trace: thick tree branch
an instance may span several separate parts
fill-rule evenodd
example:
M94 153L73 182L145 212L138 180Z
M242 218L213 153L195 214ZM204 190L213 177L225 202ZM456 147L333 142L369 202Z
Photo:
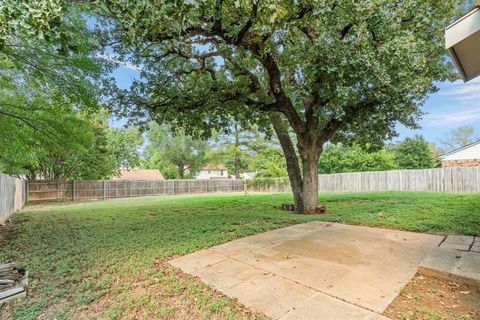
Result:
M253 23L257 16L258 10L258 4L259 0L253 0L252 8L252 12L251 16L246 23L241 29L233 41L235 45L239 45L243 40L245 36L253 24Z
M350 23L348 24L340 30L340 38L343 39L345 38L348 33L352 28L353 27L353 23Z
M286 94L281 83L281 72L275 60L271 54L267 53L261 54L259 45L255 42L251 42L242 44L245 48L251 51L254 56L263 66L269 76L269 87L278 105L280 111L285 114L291 125L297 134L302 134L305 130L305 124L294 107L290 99Z
M340 128L343 123L346 123L351 120L355 117L360 113L364 113L368 112L380 103L375 100L372 101L365 101L353 106L349 106L344 109L345 115L343 118L333 118L329 120L320 132L318 142L317 142L320 146L332 138L336 131Z

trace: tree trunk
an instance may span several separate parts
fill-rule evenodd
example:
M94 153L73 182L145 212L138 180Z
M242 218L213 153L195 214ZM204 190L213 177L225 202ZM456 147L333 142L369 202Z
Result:
M303 173L302 196L303 199L302 212L307 213L315 213L316 208L318 205L318 161L320 153L314 145L309 145L307 150L303 150L301 151Z
M291 186L294 199L295 212L300 213L306 213L305 209L312 206L305 202L303 188L304 190L304 183L295 149L285 124L280 113L271 113L270 118L274 129L279 140L286 160L287 170Z
M183 163L178 166L178 171L179 179L184 179L185 173L185 168L183 164Z
M296 151L282 117L279 113L272 113L270 117L273 127L280 142L286 161L288 174L294 198L295 213L314 213L318 203L318 160L322 150L312 141L302 141L299 151L302 162L302 170L300 170L299 160L297 156Z

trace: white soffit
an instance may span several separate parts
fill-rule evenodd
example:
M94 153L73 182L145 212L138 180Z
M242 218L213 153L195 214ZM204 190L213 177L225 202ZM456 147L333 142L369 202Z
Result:
M464 81L468 81L480 75L480 6L477 6L446 28L445 33L446 49L448 50L461 74Z

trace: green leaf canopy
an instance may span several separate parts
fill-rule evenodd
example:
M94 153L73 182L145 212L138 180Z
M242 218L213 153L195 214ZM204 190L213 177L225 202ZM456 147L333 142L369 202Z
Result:
M394 128L397 121L412 128L421 114L420 107L428 94L436 90L433 82L452 78L451 65L444 62L443 29L453 14L454 1L388 1L384 0L368 1L279 1L155 1L105 1L101 14L114 20L114 37L121 41L118 51L134 58L133 62L143 67L142 80L135 83L132 90L118 95L124 106L129 106L132 116L148 115L159 121L168 121L200 133L208 134L212 128L219 130L229 126L230 119L269 126L264 111L278 111L284 114L297 134L305 129L305 123L314 120L311 127L324 143L328 139L379 142L396 134Z

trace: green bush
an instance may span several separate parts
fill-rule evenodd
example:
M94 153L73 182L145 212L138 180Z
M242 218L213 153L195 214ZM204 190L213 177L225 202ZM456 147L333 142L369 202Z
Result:
M287 187L291 185L288 178L286 177L282 177L280 178L255 178L251 180L245 180L246 185L247 189L256 190L264 190L270 188L277 187L279 190Z

